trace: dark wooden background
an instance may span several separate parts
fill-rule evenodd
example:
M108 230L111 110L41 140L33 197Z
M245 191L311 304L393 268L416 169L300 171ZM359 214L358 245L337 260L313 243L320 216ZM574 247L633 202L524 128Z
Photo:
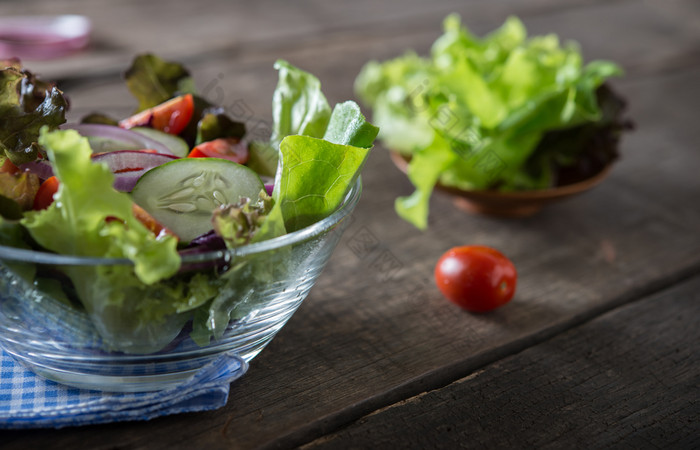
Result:
M0 3L0 15L82 13L94 20L93 46L88 52L58 61L27 62L46 78L57 79L71 98L73 119L96 109L124 116L135 107L119 77L135 53L151 51L189 65L201 89L226 106L249 116L249 128L262 134L269 125L271 96L277 78L271 64L281 57L319 76L331 104L353 97L353 80L366 60L391 58L410 48L426 54L448 12L459 12L472 31L486 33L512 14L520 16L532 34L551 32L580 43L587 59L607 58L621 63L627 74L613 84L627 98L637 130L623 139L622 156L609 179L589 193L552 206L531 219L505 220L469 215L456 210L447 194L434 194L429 232L421 232L396 218L393 200L412 191L408 181L391 163L385 149L377 145L364 172L364 194L345 237L306 302L274 340L251 364L248 374L232 386L228 404L222 410L101 426L1 433L0 447L11 449L58 447L120 449L222 448L542 448L685 448L700 447L700 293L700 125L700 2L689 0L643 1L554 0L326 1L321 0L232 2L222 0L164 1L18 0ZM494 245L513 259L519 272L518 292L511 304L490 314L471 315L443 300L432 281L432 268L445 249L464 244Z

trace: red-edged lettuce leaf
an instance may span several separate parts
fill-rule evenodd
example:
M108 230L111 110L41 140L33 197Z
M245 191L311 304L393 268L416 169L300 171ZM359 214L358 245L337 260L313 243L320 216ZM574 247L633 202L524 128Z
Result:
M40 147L37 141L41 127L46 126L50 129L55 129L65 122L65 112L68 107L67 101L62 92L52 84L37 79L32 73L21 67L19 61L15 59L0 63L0 94L0 147L2 159L9 158L13 164L18 165L35 160L40 151Z
M240 139L245 135L246 131L245 124L231 119L226 113L223 107L212 107L204 110L200 119L197 123L197 134L195 144L198 144L220 138L235 138Z
M182 65L178 63L166 61L153 54L141 54L134 59L131 66L124 74L128 89L139 102L139 111L153 107L168 100L178 94L195 93L194 83L187 69Z

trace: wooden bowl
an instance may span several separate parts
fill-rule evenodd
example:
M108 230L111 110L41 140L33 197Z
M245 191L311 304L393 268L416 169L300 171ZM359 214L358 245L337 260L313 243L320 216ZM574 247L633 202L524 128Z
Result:
M570 184L545 189L524 191L511 191L505 192L493 190L478 190L468 191L442 185L438 183L436 188L454 195L454 203L456 207L469 212L501 217L517 218L530 216L538 212L545 206L550 203L568 198L586 191L595 186L608 176L612 166L611 162L595 175L582 181ZM409 158L391 150L390 155L393 162L402 172L406 174Z

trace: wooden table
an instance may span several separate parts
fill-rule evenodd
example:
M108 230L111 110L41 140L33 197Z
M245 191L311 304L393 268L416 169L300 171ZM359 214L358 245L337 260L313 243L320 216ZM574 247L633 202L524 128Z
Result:
M448 195L434 194L429 232L420 232L395 216L393 200L412 191L407 179L393 167L385 149L377 145L364 171L364 193L353 222L310 296L272 343L251 364L248 374L232 386L227 406L217 411L166 417L150 421L64 429L2 432L1 448L209 448L371 448L540 447L691 448L700 446L700 125L700 3L691 0L643 1L554 0L468 1L267 1L230 3L223 0L188 2L144 1L26 0L0 4L0 15L76 12L90 16L95 26L91 50L63 60L29 64L47 78L57 78L73 102L72 119L96 109L123 116L135 106L118 77L135 53L148 50L189 65L201 89L229 108L244 108L251 128L262 133L269 122L276 75L271 64L281 57L318 75L331 104L353 97L352 82L366 60L390 58L411 47L424 54L439 33L442 17L455 10L477 34L492 30L511 14L519 15L532 33L554 32L580 42L587 59L608 58L623 64L627 74L613 84L628 100L637 131L624 137L621 159L607 181L589 193L550 207L532 218L506 221L456 211ZM451 246L481 243L499 248L513 259L519 271L519 289L511 304L490 314L471 315L449 304L433 286L432 269L439 256Z

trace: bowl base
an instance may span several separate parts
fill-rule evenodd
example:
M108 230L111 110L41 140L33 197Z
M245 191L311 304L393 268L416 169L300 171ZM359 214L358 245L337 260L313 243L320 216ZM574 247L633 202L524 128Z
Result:
M85 371L60 368L39 364L10 351L4 350L24 367L36 374L46 379L67 386L87 390L128 393L161 391L178 387L189 380L204 368L206 364L212 362L218 358L220 354L211 355L206 361L202 361L200 366L193 368L185 368L163 373L123 375L109 375L102 373L89 373ZM247 363L257 355L263 348L259 348L256 352L240 357L239 361L243 361L237 369L228 375L231 376L240 373L236 378L243 375L247 369Z

